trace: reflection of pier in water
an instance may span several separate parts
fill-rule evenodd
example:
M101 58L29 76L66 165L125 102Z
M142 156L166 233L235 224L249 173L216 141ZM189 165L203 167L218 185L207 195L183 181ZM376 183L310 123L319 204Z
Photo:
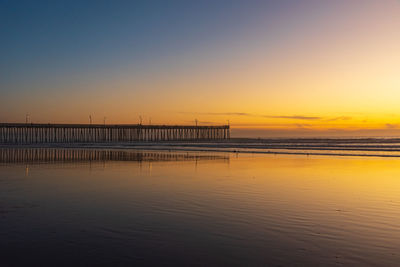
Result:
M124 161L147 162L154 162L163 161L167 162L180 161L222 160L223 161L229 161L229 155L212 155L201 153L177 152L134 151L87 149L75 149L53 148L2 148L0 151L0 163L45 163L68 162L88 162L97 161L101 162L106 161Z

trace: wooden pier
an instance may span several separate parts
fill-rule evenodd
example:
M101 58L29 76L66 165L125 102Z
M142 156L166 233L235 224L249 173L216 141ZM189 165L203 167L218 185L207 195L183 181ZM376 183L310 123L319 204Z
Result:
M155 125L127 124L114 125L94 124L44 124L22 123L0 123L0 143L5 144L26 144L49 143L122 143L144 141L151 141L155 142L164 141L193 141L222 140L230 138L230 125L214 126L205 126Z

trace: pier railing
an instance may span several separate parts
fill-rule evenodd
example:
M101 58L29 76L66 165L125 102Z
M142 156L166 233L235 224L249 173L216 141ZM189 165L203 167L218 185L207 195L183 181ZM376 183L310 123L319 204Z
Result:
M156 125L127 124L115 125L89 124L38 124L16 123L0 123L0 143L5 144L24 144L47 143L115 143L145 141L183 141L222 140L230 138L230 129L229 125L215 126L208 126Z

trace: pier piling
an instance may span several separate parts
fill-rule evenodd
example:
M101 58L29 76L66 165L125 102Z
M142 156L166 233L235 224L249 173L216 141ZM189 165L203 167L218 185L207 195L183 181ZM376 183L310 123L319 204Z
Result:
M0 123L0 143L5 144L26 144L49 143L120 143L144 141L148 142L169 141L194 141L221 140L230 139L230 125L214 126L208 126L156 125L126 124L113 125L95 124L50 124L16 123Z

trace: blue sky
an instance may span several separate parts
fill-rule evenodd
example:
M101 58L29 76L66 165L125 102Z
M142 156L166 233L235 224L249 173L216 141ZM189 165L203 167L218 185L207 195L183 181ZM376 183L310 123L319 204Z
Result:
M24 121L26 112L37 122L86 122L89 113L100 122L105 115L114 123L136 123L139 115L157 123L174 124L188 124L196 118L201 122L220 124L230 120L233 127L267 133L310 131L318 135L330 131L396 131L400 122L396 99L400 92L398 74L400 67L400 4L395 0L346 0L324 1L319 0L233 1L22 1L0 0L0 121ZM318 120L303 122L306 117L322 118ZM255 114L255 116L243 116L239 114Z
M227 37L251 21L261 7L266 10L280 7L275 4L262 1L249 4L245 1L6 1L2 0L0 12L1 31L1 49L2 59L0 63L3 82L30 81L52 75L63 75L68 76L82 73L121 68L127 65L141 64L154 61L169 54L178 54L183 51L204 45L216 39Z

